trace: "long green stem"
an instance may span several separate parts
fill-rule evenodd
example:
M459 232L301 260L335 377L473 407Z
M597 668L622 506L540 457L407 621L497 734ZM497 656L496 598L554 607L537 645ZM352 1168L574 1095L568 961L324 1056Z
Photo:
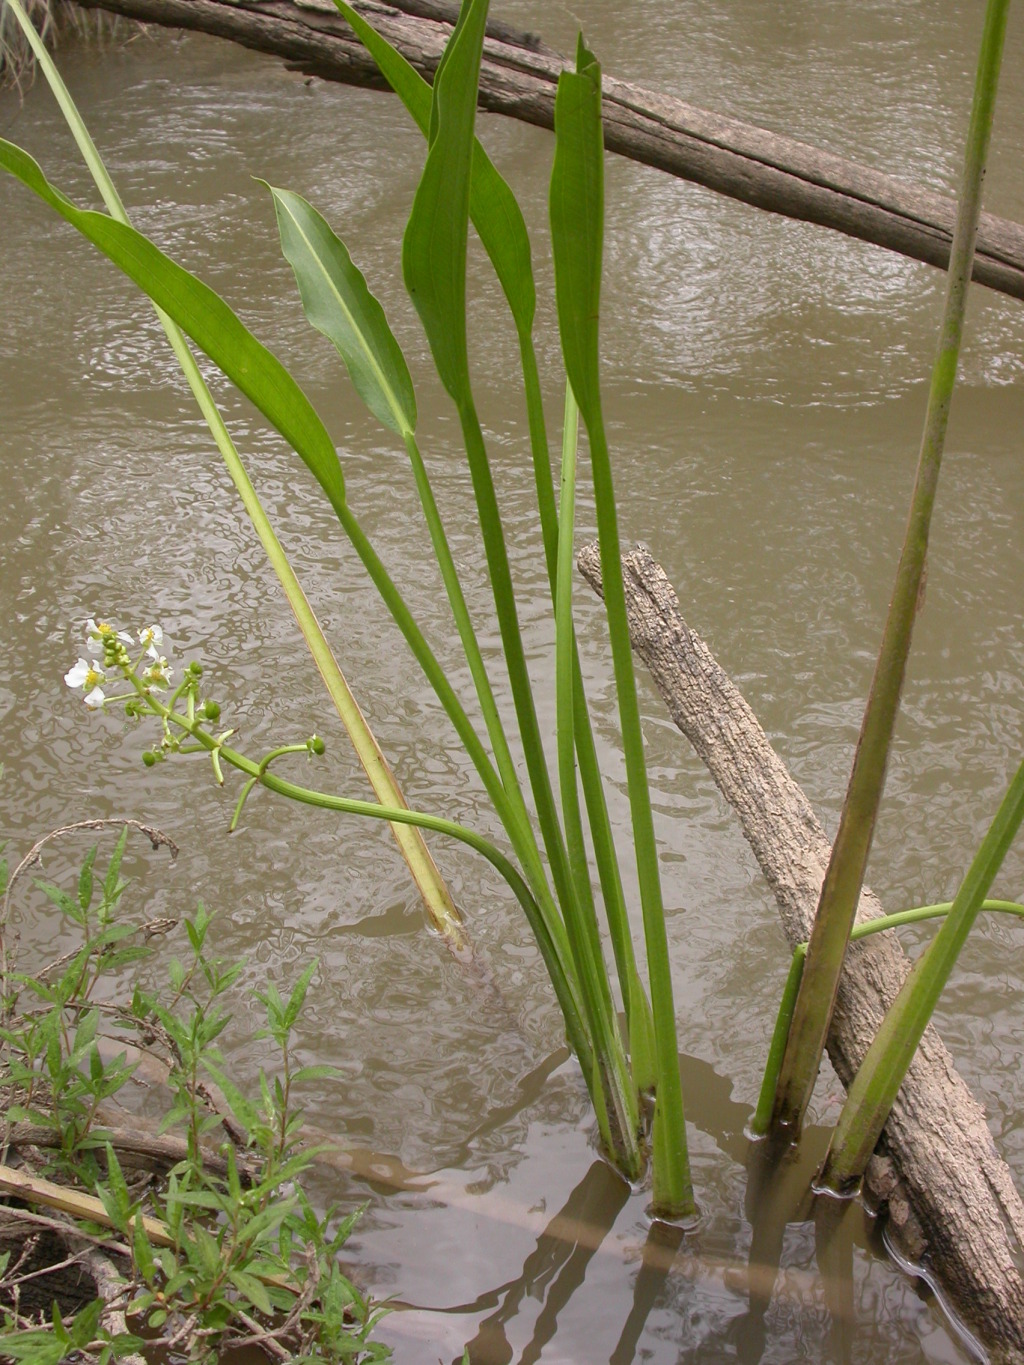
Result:
M206 420L232 480L276 574L312 656L378 800L390 806L404 806L404 797L361 711L249 479L221 415L182 332L159 307L155 310L197 403ZM57 69L18 0L9 0L10 8L22 26L111 217L128 225L129 219L115 185ZM396 823L392 830L432 921L454 951L463 952L469 947L460 917L444 881L418 831Z
M696 1211L688 1158L669 951L640 716L629 634L610 458L603 422L595 413L588 425L606 609L620 716L651 989L657 1074L653 1134L655 1211L665 1217L687 1217Z
M596 917L580 810L574 726L574 675L572 665L575 642L572 609L572 599L578 409L568 383L565 397L555 609L556 655L556 731L561 802L572 875L578 891L578 915L567 916L567 926L588 1015L592 1018L596 1052L600 1055L597 1039L608 1039L607 1068L614 1073L601 1088L617 1105L617 1130L634 1135L640 1130L637 1097L620 1043ZM639 1150L635 1149L635 1167L623 1164L624 1173L634 1178L639 1172ZM632 1159L635 1143L623 1144Z
M981 201L981 192L1005 32L1008 0L989 0L977 74L956 227L952 245L946 301L938 354L933 369L927 413L908 525L838 832L823 885L778 1086L773 1123L798 1132L816 1080L835 1001L843 959L865 875L922 585L932 516L958 360Z
M548 931L556 947L564 975L571 976L571 956L565 929L532 840L516 845L518 819L497 771L437 659L416 623L407 605L347 503L338 501L332 504L342 526L382 599L445 710L477 771L514 846L535 897L544 911Z
M845 1193L859 1182L884 1126L910 1063L989 889L1024 818L1024 766L1022 762L934 940L915 965L886 1016L852 1084L833 1137L822 1175L823 1183L836 1192Z
M504 537L484 439L475 410L469 401L460 404L460 416L484 543L490 580L526 762L555 890L577 972L577 981L584 1003L584 1013L591 1025L595 1055L603 1074L601 1083L591 1087L599 1112L603 1103L612 1103L615 1114L600 1115L606 1141L610 1139L615 1158L627 1175L637 1174L640 1160L630 1086L625 1080L626 1067L615 1021L601 1007L602 994L597 979L603 976L605 993L608 981L585 945L586 902L591 896L584 856L583 878L575 878L553 794L523 646Z
M757 1107L751 1123L751 1132L756 1137L764 1137L769 1131L779 1073L807 952L807 942L795 946L780 1003ZM849 935L852 942L909 924L947 916L953 907L954 902L940 902L892 913L856 924ZM980 907L981 912L1007 914L1024 919L1024 904L996 899L985 899Z
M573 626L571 656L573 687L573 722L580 775L604 905L629 1032L629 1052L635 1086L640 1091L652 1089L655 1083L655 1051L651 1008L638 971L623 886L605 796L582 675L577 642ZM540 524L551 593L554 602L558 572L559 522L554 495L544 414L535 349L530 331L520 326L519 341Z
M508 670L510 687L543 840L551 868L559 905L569 907L575 903L575 892L569 868L568 857L553 795L523 646L506 546L484 438L475 409L468 400L460 405L459 412L478 512L494 602Z
M536 844L511 753L447 538L430 482L414 433L407 431L405 441L427 527L463 649L475 686L499 774L511 807L516 815L521 838Z
M168 725L184 730L205 750L269 790L307 805L426 829L458 840L483 856L504 878L526 914L551 978L565 1021L570 1044L586 1073L593 1067L593 1060L588 1033L582 1021L571 981L564 971L559 946L550 934L548 918L518 870L495 846L475 832L453 821L404 807L392 807L316 791L285 780L269 770L268 761L274 754L257 763L204 730L197 721L181 715L165 705L142 684L132 678L136 692L145 697L148 707Z

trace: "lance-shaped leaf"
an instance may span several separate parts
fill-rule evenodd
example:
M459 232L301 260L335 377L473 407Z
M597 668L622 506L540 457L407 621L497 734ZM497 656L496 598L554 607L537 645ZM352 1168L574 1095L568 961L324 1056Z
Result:
M250 333L227 304L211 289L165 255L140 232L103 214L78 208L50 183L34 159L15 145L0 138L0 167L18 178L97 247L156 303L217 365L261 411L306 463L336 509L344 505L346 489L337 453L324 424L303 391L278 359Z
M273 197L283 252L293 268L307 319L335 345L361 398L381 422L401 435L414 432L416 424L416 403L412 381L402 352L382 309L346 248L320 214L300 195L266 185Z
M579 36L576 71L560 74L556 107L559 122L550 190L550 213L555 257L557 314L566 372L588 431L601 422L599 379L599 311L603 245L603 140L601 120L600 67Z
M480 143L474 140L470 194L470 217L495 271L520 335L528 335L532 329L536 300L529 239L523 215L512 191ZM334 1L376 62L381 72L425 136L429 134L432 97L431 87L407 60L398 52L344 0Z
M437 132L430 147L403 241L403 269L406 286L421 318L442 383L460 407L471 401L466 328L466 265L470 178L478 77L488 0L466 0L463 23L449 45L449 56L434 85Z

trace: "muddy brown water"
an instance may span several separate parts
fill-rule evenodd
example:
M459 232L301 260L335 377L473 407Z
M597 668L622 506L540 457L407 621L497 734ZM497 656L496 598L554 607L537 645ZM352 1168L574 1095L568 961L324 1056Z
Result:
M88 615L164 625L177 662L199 657L250 754L319 730L330 747L311 778L355 795L365 788L288 614L146 305L18 185L0 181L0 417L3 668L0 674L0 828L19 852L53 824L100 814L136 815L164 828L183 848L176 865L134 851L136 913L180 915L201 899L218 912L217 951L248 960L242 985L289 984L312 955L321 961L299 1037L301 1059L336 1064L340 1079L306 1098L309 1120L367 1154L358 1173L320 1181L323 1199L371 1202L351 1249L364 1284L405 1304L380 1327L402 1365L457 1360L468 1343L474 1362L963 1361L971 1358L925 1287L887 1259L878 1230L855 1208L838 1230L819 1227L799 1197L806 1168L786 1177L793 1204L772 1219L745 1204L748 1121L787 958L773 904L731 815L642 680L701 1226L685 1236L648 1224L644 1191L628 1192L596 1158L590 1112L541 965L510 895L462 849L435 849L501 997L469 980L430 933L387 831L255 795L238 834L226 835L233 798L198 760L142 768L143 739L114 716L90 715L62 685ZM943 290L939 273L826 231L773 218L613 158L609 161L603 371L625 535L646 540L830 828L834 828L903 522ZM61 49L61 65L139 225L221 291L307 385L341 450L352 502L442 653L452 636L402 456L359 406L328 345L306 329L258 176L304 193L333 220L387 308L415 372L426 454L476 614L486 603L462 455L397 272L400 236L422 158L421 144L387 96L304 82L275 63L214 40L161 34ZM1022 749L1024 319L1019 302L973 294L928 587L870 880L891 909L951 896ZM603 0L582 12L589 41L613 73L800 137L942 190L954 185L977 39L975 7L882 0L866 5L641 0L628 11ZM477 782L304 473L243 400L224 389L223 404L244 457L410 802L498 834ZM942 1031L988 1113L1001 1152L1024 1179L1023 945L1018 925L1000 920L977 928L943 1006ZM473 362L546 721L553 720L543 582L532 524L526 417L513 385L515 341L484 268L473 263ZM541 281L540 343L552 431L560 414L544 203L552 140L539 130L484 117L481 135L525 204ZM986 205L1023 218L1024 27L1011 27ZM0 95L0 133L27 146L73 199L92 195L45 89ZM628 831L597 607L581 584L577 606L616 827ZM568 50L578 16L567 7L522 0L496 10ZM255 1007L243 993L227 1052L240 1079L268 1060ZM60 933L42 905L26 897L19 910L24 961L47 954ZM825 1077L816 1098L811 1150L837 1112L837 1083ZM996 890L1020 898L1022 858L1013 853ZM57 876L75 863L71 849L46 865ZM580 536L593 520L584 492Z

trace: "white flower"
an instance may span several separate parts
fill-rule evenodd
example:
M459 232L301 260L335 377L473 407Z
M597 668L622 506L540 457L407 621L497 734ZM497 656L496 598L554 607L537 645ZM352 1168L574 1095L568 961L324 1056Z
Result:
M106 679L105 674L90 660L80 658L64 678L66 684L72 688L84 687L86 705L95 708L102 706L105 698L101 685Z
M168 686L173 671L164 656L157 656L155 650L151 649L147 652L156 660L143 671L143 681L154 687L164 688Z
M163 631L159 625L154 624L140 632L138 638L139 644L144 647L149 657L156 660L160 657L157 648L161 643L163 638Z

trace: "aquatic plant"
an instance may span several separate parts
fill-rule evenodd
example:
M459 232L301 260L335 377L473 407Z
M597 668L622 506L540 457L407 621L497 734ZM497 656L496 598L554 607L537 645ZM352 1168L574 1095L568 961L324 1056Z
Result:
M14 174L111 259L212 358L280 432L312 472L468 753L505 829L512 856L451 821L384 802L363 802L302 788L271 771L271 762L304 746L284 745L258 762L239 753L205 725L194 677L162 702L113 626L102 635L103 649L131 687L130 703L161 719L169 751L196 748L246 774L240 807L254 784L320 806L426 828L461 840L489 859L513 889L537 940L594 1105L604 1150L624 1175L636 1180L645 1162L647 1096L653 1091L653 1209L661 1216L683 1217L694 1212L679 1075L670 964L623 591L612 467L600 400L599 329L603 223L603 159L599 64L580 38L574 69L559 76L550 205L557 313L566 384L559 495L556 501L532 334L535 299L529 240L515 199L475 137L477 88L487 0L465 0L432 88L343 0L336 0L427 138L426 160L403 241L402 271L440 376L458 415L504 658L503 686L515 704L516 734L506 734L418 443L415 392L407 364L384 314L347 248L313 206L291 191L269 187L284 252L294 271L307 318L334 343L362 400L405 447L486 732L481 736L354 512L331 435L294 378L213 292L130 227L114 207L110 216L78 208L48 182L38 165L19 148L0 140L0 166ZM969 178L954 248L951 291L908 542L843 821L797 1000L791 1056L801 1058L798 1084L785 1066L774 1106L778 1119L798 1127L806 1087L813 1084L866 862L919 592L949 396L952 388L1006 0L990 0L968 160ZM557 779L550 773L524 650L499 505L471 385L467 336L466 261L472 220L503 288L519 340L537 498L538 526L550 582L555 638ZM572 563L578 418L588 435L610 645L626 767L651 994L640 979L579 667L572 611ZM900 1080L886 1036L909 1037L926 1019L1021 818L1021 783L1017 780L911 989L913 1028L902 1013L885 1026L866 1086L870 1118L851 1120L849 1149L862 1148ZM591 877L589 836L627 1025L622 1036ZM85 658L68 675L93 698L99 684ZM66 102L65 109L83 147L91 146ZM101 185L106 176L93 149L87 152Z
M105 252L233 378L292 445L315 475L382 597L444 706L502 819L519 867L475 836L425 814L331 797L335 809L358 810L451 833L483 851L509 880L536 934L594 1103L604 1146L621 1170L635 1180L644 1166L640 1095L654 1083L654 1201L658 1212L680 1216L693 1211L675 1043L675 1025L658 877L624 609L611 604L612 634L642 880L642 900L655 982L653 1011L639 980L580 678L568 591L573 524L558 525L530 334L534 292L525 227L511 194L474 140L476 85L487 5L477 0L465 7L428 100L429 151L404 242L403 269L441 376L459 411L490 578L534 809L530 816L415 439L415 402L407 368L384 316L344 247L312 207L285 191L272 191L282 236L312 322L332 336L371 410L404 439L485 722L489 753L348 503L341 467L324 425L295 381L216 296L120 220L74 207L21 150L4 143L2 162ZM469 382L466 334L465 261L470 206L514 311L520 334L545 550L553 576L562 560L557 652L566 681L559 690L562 814L557 810L520 634L499 509ZM558 97L552 216L559 316L569 368L591 441L602 529L611 573L618 573L618 547L598 392L596 309L602 234L600 72L581 43L576 71L563 74ZM629 1022L630 1053L623 1044L603 953L576 795L577 763ZM290 785L255 763L249 771L264 785L283 792ZM224 757L226 744L194 737ZM574 442L566 441L566 466L570 469Z

